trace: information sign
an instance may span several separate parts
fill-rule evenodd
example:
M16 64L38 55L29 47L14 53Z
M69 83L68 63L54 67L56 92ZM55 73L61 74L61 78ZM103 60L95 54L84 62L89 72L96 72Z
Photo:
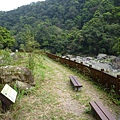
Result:
M6 84L2 90L1 93L2 94L14 103L15 103L16 98L17 94L17 92L7 84Z

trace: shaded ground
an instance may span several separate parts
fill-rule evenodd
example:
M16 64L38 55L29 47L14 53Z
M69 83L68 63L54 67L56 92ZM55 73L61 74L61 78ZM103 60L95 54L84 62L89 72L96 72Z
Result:
M30 92L33 93L25 96L21 96L21 99L16 102L10 109L7 113L3 115L1 112L0 118L1 116L1 120L93 120L95 119L91 116L90 111L89 101L94 100L100 100L114 116L116 116L116 120L120 119L120 115L119 110L120 112L120 106L115 105L107 96L108 95L101 90L99 90L94 84L93 86L92 82L80 77L78 73L74 72L68 68L61 65L45 57L44 62L40 63L40 61L37 61L37 66L34 73L35 73L36 87ZM72 75L77 76L80 82L83 86L80 92L77 92L73 91L71 84L70 86L69 76Z

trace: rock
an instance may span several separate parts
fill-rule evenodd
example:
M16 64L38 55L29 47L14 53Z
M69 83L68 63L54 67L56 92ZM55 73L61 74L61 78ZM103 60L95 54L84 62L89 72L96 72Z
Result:
M15 57L15 53L13 52L9 54L11 55L10 56L14 58Z
M107 54L99 54L97 57L98 60L105 59L107 58Z
M120 56L119 56L112 61L112 65L114 69L120 69Z
M70 58L71 61L76 61L76 59L74 58Z
M28 90L32 88L32 86L30 84L19 81L16 80L15 84L18 89L23 90Z
M116 56L110 55L109 58L111 58L113 60L117 58Z
M34 80L34 78L31 71L27 68L25 67L19 66L15 67L17 66L2 66L4 67L0 67L0 83L6 84L6 83L10 85L13 85L17 82L15 81L19 81L23 83L24 85L25 87L27 83L28 84L30 84L28 85L33 86L35 85ZM29 88L31 88L27 86L26 89Z
M86 60L93 60L93 58L91 57L86 57Z
M62 56L62 58L66 58L66 56Z
M110 72L108 73L112 75L113 73L115 77L116 76L119 74L120 74L120 56L117 57L112 55L102 54L100 54L96 57L98 58L91 57L87 56L89 57L86 57L82 56L84 57L79 56L73 57L75 55L67 55L61 58L71 59L69 60L75 61L79 63L81 63L87 66L93 65L92 66L92 68L98 69L99 70L104 69L105 72Z
M71 55L66 55L66 59L70 59L74 56Z

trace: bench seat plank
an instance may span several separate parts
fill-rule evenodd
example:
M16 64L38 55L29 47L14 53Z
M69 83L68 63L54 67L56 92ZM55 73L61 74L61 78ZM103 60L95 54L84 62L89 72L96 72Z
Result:
M73 77L78 85L78 86L82 87L82 86L79 82L75 76Z
M103 105L100 101L95 101L96 104L106 116L109 120L115 120L115 119L112 115Z
M74 87L74 90L79 91L82 86L79 82L75 76L70 76L69 79L70 77L70 81L73 85Z
M91 106L93 114L96 118L98 120L116 120L112 115L103 105L100 101L93 101L89 102Z
M91 107L92 105L93 112L93 116L94 114L96 118L97 117L98 118L96 119L103 120L109 120L99 108L95 103L96 102L90 102ZM96 112L98 116L97 116L96 116L94 112Z
M72 84L75 84L73 85L77 87L78 85L76 82L76 80L75 82L72 76L70 76L70 81L71 79Z

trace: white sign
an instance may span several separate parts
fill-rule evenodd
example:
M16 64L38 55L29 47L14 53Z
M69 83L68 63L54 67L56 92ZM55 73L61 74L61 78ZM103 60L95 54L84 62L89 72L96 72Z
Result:
M14 103L15 103L16 97L17 96L17 92L7 84L6 84L2 90L1 93Z

